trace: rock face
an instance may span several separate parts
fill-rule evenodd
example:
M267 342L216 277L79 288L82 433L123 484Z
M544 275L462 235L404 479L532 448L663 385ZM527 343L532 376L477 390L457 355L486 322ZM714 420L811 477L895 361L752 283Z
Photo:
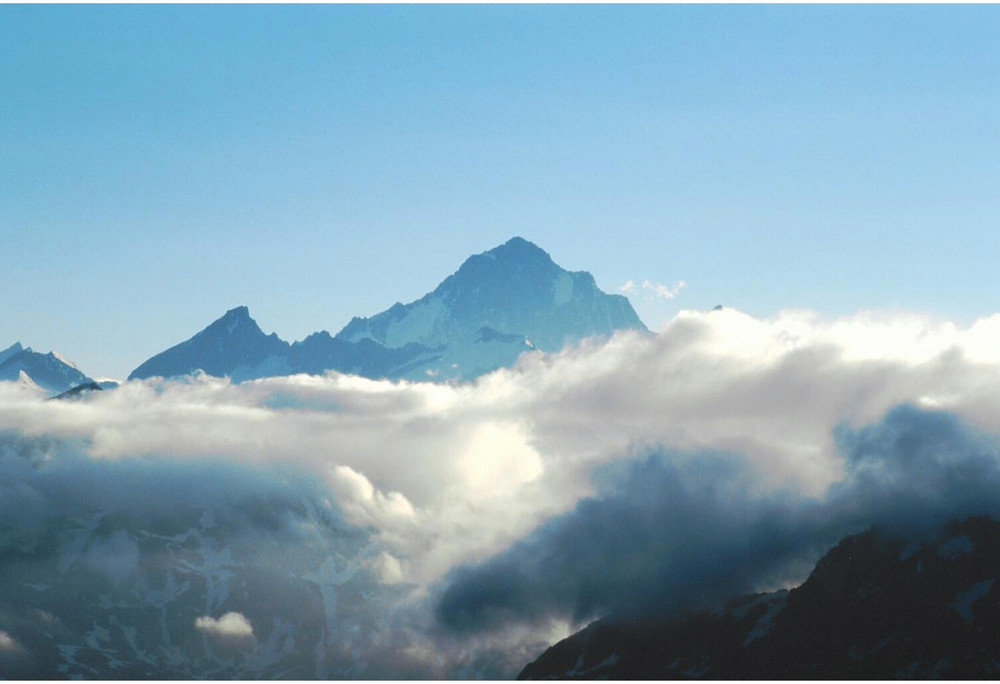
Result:
M25 375L32 382L51 394L61 393L81 384L93 381L72 364L54 352L44 354L33 351L30 347L24 348L19 342L0 353L0 381L20 381Z
M246 306L233 309L192 338L153 357L134 370L129 378L185 376L198 370L217 376L228 376L235 381L296 373L316 374L332 370L376 378L427 380L470 379L498 368L512 365L523 352L538 349L550 352L592 335L609 336L618 330L646 330L626 298L601 292L588 272L569 272L557 266L546 252L524 239L514 238L503 245L470 258L432 292L406 305L400 303L369 318L355 318L334 337L323 331L290 345L273 334L265 335L249 315Z
M520 679L666 679L689 678L732 679L790 679L997 678L1000 669L1000 523L988 518L972 518L950 524L940 533L921 542L909 542L875 531L845 538L819 562L805 583L795 589L732 600L721 612L660 619L648 616L618 615L602 619L549 649L521 672Z

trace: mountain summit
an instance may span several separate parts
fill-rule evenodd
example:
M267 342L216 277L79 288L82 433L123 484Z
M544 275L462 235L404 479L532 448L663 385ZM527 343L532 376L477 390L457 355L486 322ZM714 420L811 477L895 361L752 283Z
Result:
M23 347L19 341L2 351L0 351L0 364L2 364L14 355L23 351Z
M229 376L235 379L245 379L267 375L280 374L284 368L279 360L288 354L289 344L278 338L277 334L266 335L251 317L247 306L241 306L232 309L193 337L151 358L139 366L129 375L129 379L146 378L156 376L168 377L190 374L198 370L214 376Z
M558 266L545 251L523 238L515 237L500 246L467 259L457 272L445 279L434 291L407 305L399 304L370 318L354 318L336 337L352 341L369 338L392 348L415 342L430 347L449 345L476 337L484 329L503 335L514 335L528 339L533 347L546 351L558 350L566 344L594 335L610 335L620 329L646 329L624 296L607 294L598 289L592 276L586 272L569 272Z
M369 318L354 317L335 337L323 331L290 345L273 334L264 335L245 307L234 308L189 340L156 355L138 367L128 378L166 377L189 374L199 369L209 374L240 380L294 373L320 373L333 370L376 378L404 378L416 380L469 379L501 367L513 365L522 353L533 350L553 351L590 336L608 336L622 329L647 330L625 297L603 293L588 272L569 272L556 265L544 250L517 236L492 250L470 257L432 292L409 304L399 303Z

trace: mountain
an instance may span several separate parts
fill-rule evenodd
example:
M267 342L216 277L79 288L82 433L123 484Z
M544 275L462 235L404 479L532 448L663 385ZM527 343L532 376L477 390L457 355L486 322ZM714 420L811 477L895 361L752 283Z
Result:
M955 522L919 543L876 530L845 538L818 563L806 581L795 589L735 599L718 612L666 618L621 614L602 619L547 650L520 673L520 679L667 679L690 678L723 679L877 679L916 678L983 679L1000 675L1000 522L983 516Z
M624 329L647 330L625 297L603 293L588 272L569 272L556 265L545 251L522 238L513 238L503 245L470 258L432 292L407 305L400 303L369 318L355 318L334 336L323 330L293 344L263 333L244 306L232 309L195 336L147 360L132 372L128 379L179 376L201 370L213 376L228 376L235 381L297 373L317 374L332 370L369 377L418 380L469 379L498 368L513 365L523 352L538 349L550 352L592 335L607 336Z
M350 341L372 339L388 347L400 347L412 342L431 348L443 348L442 358L427 368L434 375L448 375L466 378L512 363L521 352L531 349L555 351L570 343L595 335L609 336L619 329L646 330L626 298L602 292L588 272L569 272L558 266L545 251L523 238L515 237L500 246L467 259L455 273L447 278L432 292L409 304L398 304L369 318L355 318L335 337Z
M7 359L16 354L24 350L20 342L16 342L6 349L0 352L0 364L3 364Z
M188 375L200 370L217 377L227 376L237 382L250 379L299 373L320 374L330 369L372 377L388 377L398 369L406 370L411 361L428 355L428 349L414 345L398 349L388 349L370 340L356 343L335 339L326 331L312 334L303 341L290 344L273 334L266 335L250 316L248 307L242 306L231 310L192 338L153 357L142 364L129 375L129 379L143 379L151 377L172 377Z
M285 361L290 345L275 334L266 335L251 317L245 305L230 310L192 338L154 356L135 369L129 376L129 380L158 376L163 377L182 376L201 370L210 375L221 377L228 375L234 380L246 379L286 373L288 369Z
M49 399L54 400L67 400L85 398L95 392L100 392L106 390L99 383L91 381L74 387Z
M371 378L400 377L441 355L421 345L411 343L399 348L389 348L370 339L351 342L333 337L326 331L321 331L291 345L288 359L289 367L296 373L321 374L330 369Z
M30 347L25 348L18 342L0 353L0 381L19 381L22 377L22 373L41 388L50 393L56 394L64 392L76 386L93 381L73 364L54 352L44 354L33 351Z

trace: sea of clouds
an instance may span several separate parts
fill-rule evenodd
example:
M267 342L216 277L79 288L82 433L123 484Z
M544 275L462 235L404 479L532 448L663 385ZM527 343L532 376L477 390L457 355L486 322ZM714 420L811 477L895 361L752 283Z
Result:
M644 607L662 611L712 607L731 595L795 585L840 537L878 525L913 534L953 517L1000 511L1000 314L964 327L915 315L866 313L831 321L797 310L762 320L729 310L679 313L659 334L624 333L550 354L528 353L516 365L465 384L388 382L341 375L280 377L236 384L203 375L177 381L139 380L79 401L47 401L17 383L0 383L0 567L7 586L31 585L32 567L84 568L93 581L165 592L164 566L182 562L138 541L155 528L164 540L195 520L205 532L199 572L225 572L225 553L265 570L241 602L209 581L204 606L163 629L215 653L202 672L209 676L253 671L209 668L262 660L288 646L279 628L290 621L267 612L293 594L317 612L308 663L296 676L427 677L512 677L547 646L609 611ZM0 662L17 665L16 674L46 673L47 642L73 638L73 621L41 579L37 601L23 591L0 608ZM288 575L319 589L274 589Z

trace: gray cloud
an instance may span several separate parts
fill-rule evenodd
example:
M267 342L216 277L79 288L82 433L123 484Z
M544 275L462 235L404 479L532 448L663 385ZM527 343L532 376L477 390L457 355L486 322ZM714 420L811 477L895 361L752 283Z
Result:
M577 623L616 610L674 611L714 607L731 596L783 586L804 579L802 573L840 537L874 526L908 536L930 530L953 518L985 514L1000 515L1000 445L995 437L965 425L958 416L903 405L890 411L882 420L857 430L843 425L836 430L838 445L846 460L847 476L817 499L786 491L759 493L751 466L739 456L700 452L682 460L660 450L599 472L600 495L580 502L574 510L550 521L505 552L482 563L456 569L436 608L439 621L454 632L471 632L501 628L510 623L566 617Z

